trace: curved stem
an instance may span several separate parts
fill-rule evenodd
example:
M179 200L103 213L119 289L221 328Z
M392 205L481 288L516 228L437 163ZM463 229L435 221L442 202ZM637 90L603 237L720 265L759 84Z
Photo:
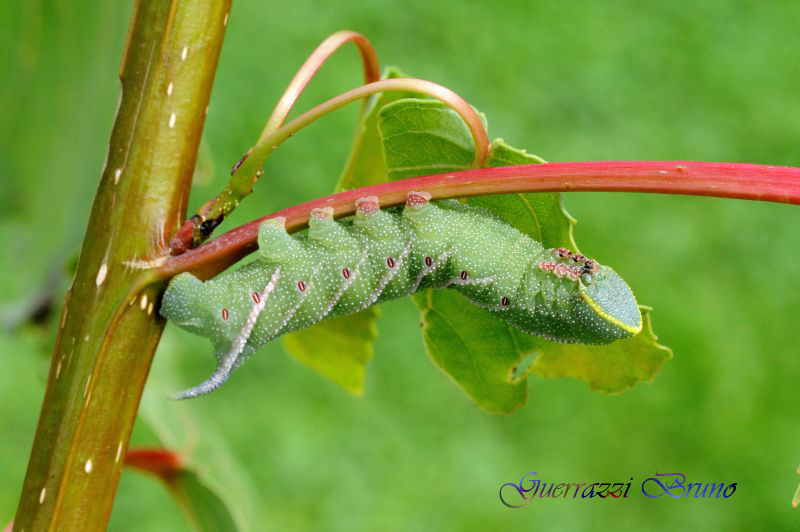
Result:
M362 59L365 84L380 80L379 64L376 53L370 42L361 34L347 30L334 33L319 45L306 60L289 84L274 109L259 137L257 143L264 141L267 136L282 125L297 100L307 85L319 69L336 50L348 42L352 42L357 46Z
M476 149L473 166L480 167L488 156L489 144L488 135L477 113L464 99L450 89L429 81L413 78L393 78L370 83L345 92L309 110L269 135L253 147L247 159L236 171L231 182L232 188L242 193L248 193L252 186L253 178L269 154L280 144L301 129L328 113L367 96L390 91L408 91L421 93L440 100L455 110L462 118L470 130Z
M236 208L241 200L251 193L255 181L263 175L262 167L266 159L279 145L301 129L328 113L362 98L383 92L400 90L421 93L439 100L451 107L460 115L469 128L476 148L473 166L480 167L487 158L489 150L488 135L476 111L463 99L450 89L429 81L413 78L393 78L367 84L341 94L311 109L265 137L263 141L257 143L235 167L230 181L218 196L204 205L191 219L186 221L170 243L171 255L178 256L205 240L219 223Z
M383 207L404 204L407 192L414 190L428 191L435 199L497 194L566 191L615 191L710 196L800 204L800 168L764 165L670 161L604 161L538 164L478 169L413 178L356 189L317 199L282 210L234 229L196 249L169 259L156 270L158 278L163 279L184 271L191 271L202 278L212 277L255 249L258 225L265 220L279 216L285 217L287 232L297 231L306 227L310 211L319 207L333 207L336 217L352 215L356 209L354 203L357 198L372 195L378 196Z

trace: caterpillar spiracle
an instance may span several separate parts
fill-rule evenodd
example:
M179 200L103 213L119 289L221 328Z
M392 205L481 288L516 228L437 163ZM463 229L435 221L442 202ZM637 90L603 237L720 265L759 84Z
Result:
M175 395L180 399L209 393L226 381L232 371L263 344L286 333L307 327L330 317L357 312L369 306L431 288L454 288L469 300L525 332L557 341L599 345L639 333L642 326L641 314L629 286L611 268L564 248L548 249L487 211L451 200L431 202L428 192L409 192L405 207L382 211L375 196L356 200L357 211L351 221L335 222L332 207L312 210L307 235L293 238L285 230L283 217L263 221L258 230L258 258L238 269L204 282L186 272L173 278L163 298L161 314L184 329L211 338L218 363L213 375L201 384Z

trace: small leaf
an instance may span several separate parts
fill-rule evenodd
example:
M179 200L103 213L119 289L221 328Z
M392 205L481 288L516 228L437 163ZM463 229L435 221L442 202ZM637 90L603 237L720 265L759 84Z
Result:
M234 531L239 530L233 517L224 502L214 490L205 483L195 472L184 469L176 476L170 484L171 490L178 501L185 514L195 530L213 532Z
M439 101L414 98L405 98L384 106L379 113L378 126L383 143L383 152L388 170L388 177L391 181L418 176L470 169L474 160L474 143L468 128L461 117L449 107ZM485 123L485 117L481 116L481 120Z
M183 465L178 454L164 449L136 449L128 452L125 461L126 465L135 469L153 474L163 482L175 499L193 530L200 532L229 531L239 530L233 515L219 494L193 471Z
M378 307L371 307L355 314L342 316L326 320L306 330L295 332L285 336L284 345L288 352L297 360L335 382L347 391L360 397L364 391L365 367L373 355L373 344L377 334L376 321L380 313Z
M387 105L400 99L419 96L419 94L405 91L385 92L370 98L368 106L356 127L357 133L346 165L339 179L335 190L339 191L357 188L387 181L387 169L383 154L382 142L377 125L379 112ZM388 67L384 73L382 79L391 79L409 76L396 67Z
M641 333L633 337L600 346L555 343L536 337L531 337L535 342L535 348L538 354L530 368L530 373L543 377L572 377L588 383L591 389L610 394L621 393L641 381L652 382L664 362L672 358L672 350L657 343L657 336L653 333L649 307L640 307L642 311L643 329Z
M289 354L308 367L329 378L350 393L359 396L364 393L365 366L374 354L373 344L377 334L376 322L380 313L378 307L372 307L352 315L342 316L324 321L309 328L288 334L282 340L284 347ZM356 188L387 181L387 170L383 155L381 138L377 128L378 115L383 107L397 100L418 95L407 91L385 92L372 97L357 126L357 134L347 163L334 190L339 191ZM383 79L407 77L401 70L391 67L384 72Z

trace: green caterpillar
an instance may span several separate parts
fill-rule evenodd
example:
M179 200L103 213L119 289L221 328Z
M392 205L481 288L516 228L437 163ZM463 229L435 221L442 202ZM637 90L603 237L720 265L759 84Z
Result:
M226 381L232 371L263 344L288 332L308 327L330 317L357 312L370 306L429 288L451 288L523 331L557 341L599 345L637 334L642 328L641 314L629 286L610 268L563 248L549 249L486 211L454 201L429 202L430 195L424 192L410 192L404 209L380 210L376 196L356 200L357 212L351 222L334 222L332 208L312 210L306 237L292 237L285 231L283 217L262 222L258 234L258 259L204 283L187 272L174 277L165 293L160 313L180 327L212 339L218 364L214 374L202 384L177 394L176 398L187 398L209 393Z

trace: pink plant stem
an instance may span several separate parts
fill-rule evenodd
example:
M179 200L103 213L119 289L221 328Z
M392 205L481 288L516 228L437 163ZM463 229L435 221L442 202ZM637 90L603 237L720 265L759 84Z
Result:
M261 142L273 131L281 126L304 89L319 69L336 50L348 42L352 42L357 46L362 59L364 74L364 83L368 84L380 80L380 74L377 56L370 42L361 34L350 31L340 31L331 35L316 48L297 72L274 109L257 142Z
M337 217L352 215L355 210L355 199L370 195L378 196L382 207L404 204L408 190L428 191L434 199L440 199L495 194L580 191L627 192L694 195L800 204L800 168L764 165L674 161L602 161L537 164L470 170L413 178L360 188L317 199L287 208L234 229L199 247L166 261L156 272L158 278L166 278L184 271L191 271L203 278L208 278L223 270L256 248L257 228L264 220L280 216L286 217L286 231L293 232L306 228L311 208L332 206Z

